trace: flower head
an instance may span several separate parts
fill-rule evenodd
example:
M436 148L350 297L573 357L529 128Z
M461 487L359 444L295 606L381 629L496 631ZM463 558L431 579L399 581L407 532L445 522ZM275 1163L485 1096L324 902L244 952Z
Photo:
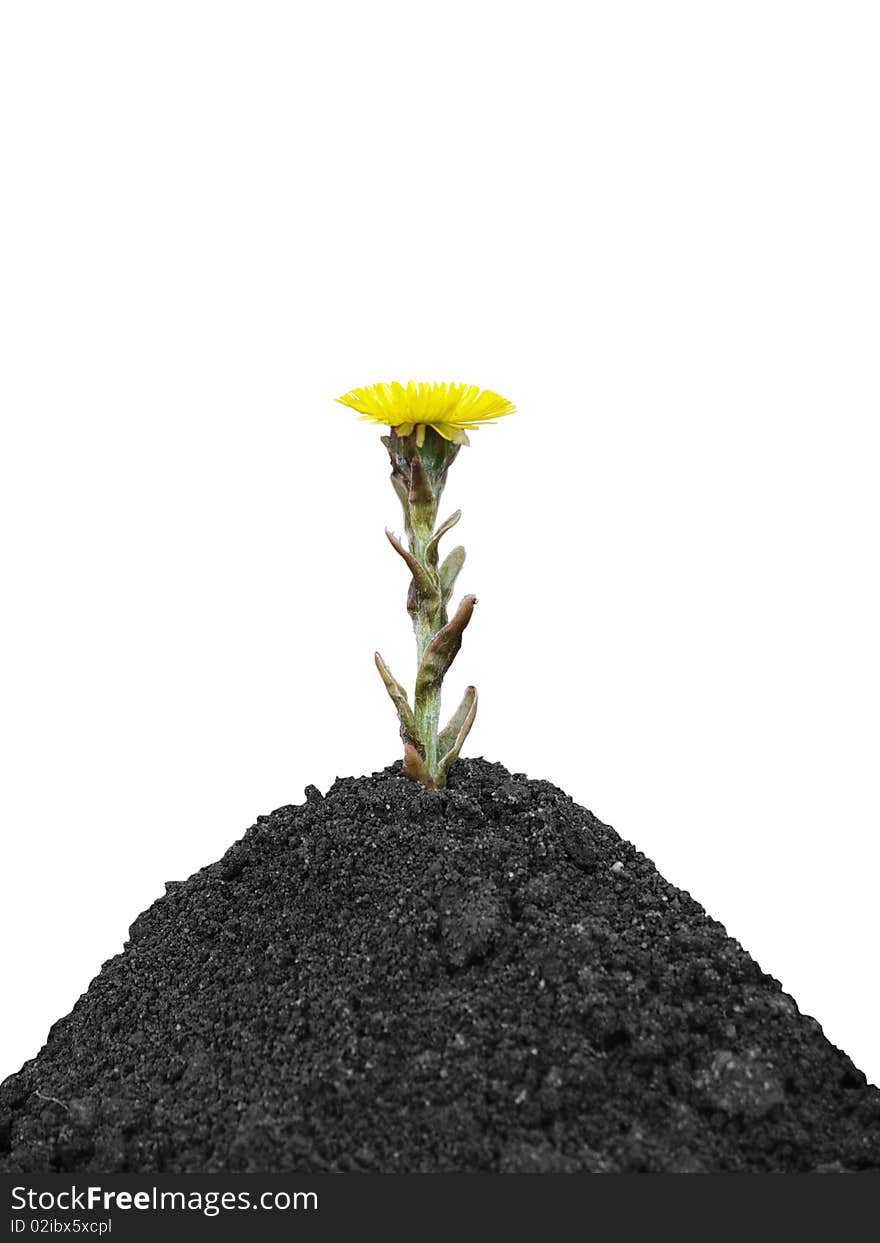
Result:
M407 436L415 429L419 446L424 442L425 428L430 427L446 441L468 444L466 429L473 429L515 411L514 404L494 392L474 385L409 381L405 386L397 382L376 384L352 390L335 400L361 413L364 420L395 428L399 436Z

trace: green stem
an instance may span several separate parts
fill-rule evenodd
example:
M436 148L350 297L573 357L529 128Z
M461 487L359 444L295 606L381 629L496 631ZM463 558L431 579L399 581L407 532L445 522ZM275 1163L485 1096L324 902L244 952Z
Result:
M439 565L438 545L440 537L458 521L458 512L436 529L439 502L448 469L460 449L427 428L421 446L415 433L401 438L394 432L383 438L392 462L392 482L402 504L408 551L388 532L389 540L410 568L411 580L407 601L416 639L418 667L413 710L409 709L406 694L377 655L377 663L388 690L397 707L406 749L404 771L412 778L434 788L442 788L448 768L456 757L476 712L476 692L469 686L463 704L441 736L439 728L442 679L460 646L462 632L469 620L475 599L467 596L450 624L447 619L447 605L464 558L464 548L457 548ZM440 755L439 737L444 739L444 753Z
M435 530L438 503L436 498L417 504L409 502L407 529L410 551L433 588L432 594L419 590L414 593L412 616L417 652L417 667L420 667L429 644L441 628L442 596L437 569L428 564L427 549ZM439 728L440 687L416 696L414 712L418 736L422 746L424 762L433 782L437 777L437 740Z

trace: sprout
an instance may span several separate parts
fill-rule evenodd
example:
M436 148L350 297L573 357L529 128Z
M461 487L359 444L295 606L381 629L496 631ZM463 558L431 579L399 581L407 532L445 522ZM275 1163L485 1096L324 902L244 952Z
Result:
M460 648L463 634L477 602L475 595L464 596L450 620L448 609L454 586L465 560L465 548L456 546L440 560L439 540L456 525L462 515L459 509L437 527L438 506L449 469L471 430L514 411L514 405L494 392L463 384L409 382L405 387L397 382L355 389L336 400L360 412L364 420L388 426L391 434L382 437L392 464L391 482L402 505L407 546L386 528L386 536L411 573L407 604L416 638L418 664L413 704L378 652L374 655L377 668L398 714L404 749L403 771L407 777L433 789L442 789L473 723L477 708L476 687L468 685L461 703L442 731L439 727L442 682Z

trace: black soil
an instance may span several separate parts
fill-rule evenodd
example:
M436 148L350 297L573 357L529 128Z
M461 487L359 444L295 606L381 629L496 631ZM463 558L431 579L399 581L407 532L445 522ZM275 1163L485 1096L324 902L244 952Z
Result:
M225 1171L835 1172L880 1169L880 1093L694 900L666 882L644 856L554 787L480 760L459 761L444 794L427 792L400 777L399 765L368 778L338 780L325 798L310 786L307 801L263 817L217 862L177 885L136 920L123 953L109 961L69 1016L56 1023L41 1054L0 1087L0 1171L196 1172Z

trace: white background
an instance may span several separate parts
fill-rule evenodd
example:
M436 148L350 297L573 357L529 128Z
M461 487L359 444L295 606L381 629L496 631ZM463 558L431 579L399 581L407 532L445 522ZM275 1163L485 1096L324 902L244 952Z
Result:
M0 1077L19 1069L164 887L218 857L260 813L397 758L396 720L371 662L374 647L410 682L413 646L403 602L407 574L381 532L401 523L377 432L331 401L350 387L391 378L461 379L500 390L521 412L474 435L452 471L446 498L470 557L459 585L481 599L449 683L450 699L475 680L482 704L467 750L555 782L629 838L734 934L875 1081L880 1079L880 1011L876 981L880 597L877 574L880 17L875 3L828 2L380 3L6 2L0 32L2 211L2 917L3 990Z

